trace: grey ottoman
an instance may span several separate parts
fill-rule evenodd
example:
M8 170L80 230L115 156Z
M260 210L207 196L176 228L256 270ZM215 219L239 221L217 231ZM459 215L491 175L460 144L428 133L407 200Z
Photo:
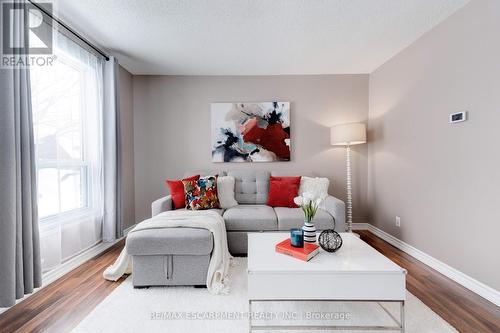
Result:
M127 236L126 243L127 252L132 256L133 264L132 278L134 287L178 285L206 285L206 280L210 257L213 247L213 240L212 233L206 229L188 228L174 228L154 229L132 232Z

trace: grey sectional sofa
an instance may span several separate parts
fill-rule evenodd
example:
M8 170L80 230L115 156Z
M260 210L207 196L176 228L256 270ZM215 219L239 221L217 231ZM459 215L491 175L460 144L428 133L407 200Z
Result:
M127 239L127 251L133 256L133 282L135 287L157 285L205 285L206 274L213 244L210 232L204 229L176 228L177 229L145 230L131 234ZM235 177L235 198L239 205L226 210L220 209L215 210L225 219L229 251L234 255L243 255L247 253L247 232L267 232L286 231L303 225L303 213L300 208L271 207L266 205L268 194L270 176L293 176L297 175L314 177L313 173L291 173L260 171L243 171L239 170L226 172L216 171L194 172L186 172L185 177L197 174L203 175L224 174ZM345 206L344 202L332 196L327 196L325 203L325 210L318 210L314 220L318 230L331 229L335 218L335 230L340 231L345 231ZM170 195L152 202L152 216L172 209L172 201Z
M298 174L273 171L239 171L213 171L191 172L185 173L186 177L195 174L207 175L216 174L226 174L235 178L235 198L240 205L226 210L219 209L217 210L224 218L228 235L229 249L232 254L247 254L247 241L246 236L247 232L264 231L287 231L294 227L299 227L303 225L303 213L300 208L268 207L266 203L268 197L269 181L269 176L289 176ZM345 231L345 206L344 202L330 195L326 200L325 205L326 210L319 210L314 220L318 230L333 228L333 218L335 218L336 230ZM172 203L169 195L152 203L152 217L164 211L172 209ZM315 177L312 173L308 172L297 175Z

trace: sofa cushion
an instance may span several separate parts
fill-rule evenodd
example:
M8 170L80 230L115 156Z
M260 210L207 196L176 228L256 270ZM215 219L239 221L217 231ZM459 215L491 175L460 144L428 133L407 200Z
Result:
M173 209L179 209L185 207L185 191L183 181L194 180L198 180L200 177L200 175L195 175L179 180L175 180L167 179L167 184L169 188L173 204Z
M220 207L225 209L233 207L238 205L237 200L236 202L234 191L235 185L235 181L234 177L230 176L218 176L217 179L217 188Z
M296 228L301 227L304 223L304 214L301 208L293 208L277 207L274 208L278 221L278 230L289 230L292 228ZM319 208L313 220L317 229L320 230L329 229L333 229L333 217L326 211Z
M194 228L170 228L143 230L127 234L126 243L127 252L132 255L165 255L169 254L176 255L206 255L210 254L213 248L213 240L212 233L206 229Z
M226 230L231 231L239 230L240 231L254 231L273 230L277 230L277 218L273 208L265 205L239 205L234 207L233 207L226 210L223 215L226 225Z
M294 203L294 198L298 196L298 192L301 179L301 176L289 177L276 177L270 176L269 191L268 199L266 204L272 207L286 207L295 208L299 207Z
M236 170L227 172L227 176L233 176L235 179L235 199L240 204L265 204L268 198L269 180L270 173L266 171L237 170Z
M299 191L299 195L304 197L305 193L311 194L313 198L318 198L323 199L319 207L325 209L325 199L328 195L328 190L330 182L328 178L322 177L323 178L317 177L312 177L302 176Z
M217 176L205 176L207 177L202 177L197 180L183 180L184 188L186 196L185 201L187 210L199 210L216 209L220 208L218 196L217 185Z

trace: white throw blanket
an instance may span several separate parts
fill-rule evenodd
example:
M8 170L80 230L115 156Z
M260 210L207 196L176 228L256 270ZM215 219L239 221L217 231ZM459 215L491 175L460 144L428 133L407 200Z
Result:
M142 230L182 227L202 228L210 231L213 235L214 245L209 265L206 282L208 291L214 294L224 294L228 292L227 279L231 257L228 250L227 237L224 220L216 211L202 210L195 211L185 210L175 210L161 213L156 216L140 223L129 232L129 234ZM109 266L103 273L104 278L112 281L116 281L125 274L130 274L132 271L132 258L127 252L125 247L113 265Z

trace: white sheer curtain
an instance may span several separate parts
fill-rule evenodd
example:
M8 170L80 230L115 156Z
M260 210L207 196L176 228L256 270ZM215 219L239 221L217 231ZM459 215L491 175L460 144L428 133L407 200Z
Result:
M54 52L57 58L52 66L32 67L32 87L36 156L37 166L42 268L44 273L101 241L104 209L103 130L103 60L85 49L61 33L55 31Z

